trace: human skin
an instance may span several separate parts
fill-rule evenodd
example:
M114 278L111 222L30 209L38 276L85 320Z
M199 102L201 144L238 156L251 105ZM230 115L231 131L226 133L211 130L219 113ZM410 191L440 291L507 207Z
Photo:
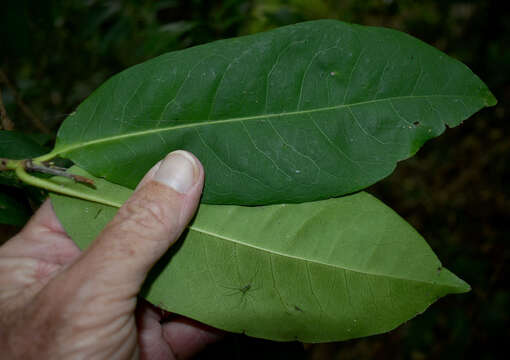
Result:
M67 235L58 220L49 201L45 202L21 232L0 247L0 359L179 359L191 357L205 346L221 338L221 332L185 318L177 317L167 322L165 313L137 297L148 271L178 238L196 211L203 187L204 171L198 159L188 152L178 151L171 153L147 173L130 199L120 208L115 217L86 251L81 252Z

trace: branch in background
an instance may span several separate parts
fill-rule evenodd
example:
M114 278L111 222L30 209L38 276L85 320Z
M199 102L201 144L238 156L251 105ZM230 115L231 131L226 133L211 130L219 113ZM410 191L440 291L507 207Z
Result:
M7 87L11 90L14 95L17 104L21 109L26 116L32 121L33 125L37 128L42 132L46 134L50 134L51 132L42 122L31 110L23 101L19 93L15 87L10 81L4 72L0 68L0 82L5 83Z
M9 118L6 110L4 106L1 88L0 89L0 116L1 128L5 130L9 130L9 131L14 129L14 124L10 118Z

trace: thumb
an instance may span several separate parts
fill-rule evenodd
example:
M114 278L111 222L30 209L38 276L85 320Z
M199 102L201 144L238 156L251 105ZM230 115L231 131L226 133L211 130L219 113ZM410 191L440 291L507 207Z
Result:
M196 211L202 191L204 178L204 170L198 159L188 152L180 150L171 153L163 160L152 168L140 183L133 195L119 210L113 220L109 223L84 255L74 264L82 275L90 274L96 286L103 284L108 287L126 287L137 294L150 269L167 250L179 237Z

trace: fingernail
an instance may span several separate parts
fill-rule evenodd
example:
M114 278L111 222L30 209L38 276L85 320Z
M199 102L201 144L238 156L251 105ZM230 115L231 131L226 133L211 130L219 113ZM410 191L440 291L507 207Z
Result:
M169 154L162 162L154 177L155 180L168 186L181 193L186 193L194 184L199 171L195 159L187 151L178 150Z

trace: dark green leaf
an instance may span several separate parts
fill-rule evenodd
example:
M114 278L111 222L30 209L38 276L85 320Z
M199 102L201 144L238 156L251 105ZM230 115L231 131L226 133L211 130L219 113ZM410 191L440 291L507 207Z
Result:
M361 190L390 174L398 161L413 155L427 140L441 134L447 126L456 126L482 107L494 105L496 101L483 82L464 65L428 45L405 34L389 29L352 25L332 20L322 20L284 27L265 33L217 42L167 54L131 68L113 77L85 101L61 126L53 154L67 157L95 175L130 188L134 187L149 168L171 150L184 149L192 151L204 164L207 176L203 202L210 203L261 204L317 200Z
M53 138L53 136L49 134L41 133L26 133L25 136L29 138L34 142L42 146L46 146L50 143Z
M425 310L434 301L447 294L469 291L469 286L443 267L423 238L408 224L389 208L369 194L362 192L345 197L301 204L287 204L253 207L210 205L202 204L195 219L182 239L153 269L143 291L144 296L151 302L165 309L226 330L274 340L297 340L312 342L344 340L388 331ZM86 201L52 194L54 208L66 231L82 249L87 247L116 212L116 208ZM132 191L96 178L97 193L115 203L127 199ZM84 187L64 179L58 181L74 187ZM73 169L78 174L91 176L78 169Z
M48 152L49 150L34 140L33 135L25 134L14 131L0 131L0 158L19 159L32 158Z

